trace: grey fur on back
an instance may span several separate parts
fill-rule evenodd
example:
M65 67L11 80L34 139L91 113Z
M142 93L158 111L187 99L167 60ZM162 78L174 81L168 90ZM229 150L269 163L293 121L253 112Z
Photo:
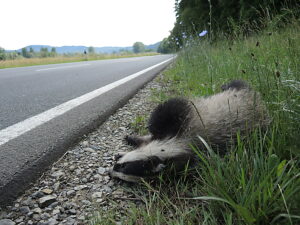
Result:
M259 94L250 88L250 87L245 81L235 80L222 86L222 92L208 97L203 97L191 99L175 98L169 100L159 105L153 112L149 121L149 130L152 134L154 138L162 140L168 138L181 138L187 141L198 141L198 135L204 138L210 145L221 153L224 153L228 147L234 143L235 137L238 132L243 136L245 136L256 128L260 127L264 129L269 123L269 119L265 105L263 103ZM201 146L201 143L196 144Z

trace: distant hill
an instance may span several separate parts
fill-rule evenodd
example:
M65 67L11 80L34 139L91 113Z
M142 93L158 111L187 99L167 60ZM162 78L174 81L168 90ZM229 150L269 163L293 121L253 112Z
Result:
M55 47L57 53L59 54L78 53L83 53L85 50L88 51L88 47L86 46L63 46L59 47L47 45L31 45L24 47L29 51L30 48L32 48L35 52L39 52L41 48L48 48L48 51L51 51L52 47ZM96 53L108 53L108 54L121 51L121 50L126 51L132 51L132 46L122 47L118 47L109 46L105 47L94 47ZM160 43L160 42L157 43L149 45L145 45L145 49L148 50L152 49L150 50L156 51ZM15 51L21 51L21 49L19 49Z

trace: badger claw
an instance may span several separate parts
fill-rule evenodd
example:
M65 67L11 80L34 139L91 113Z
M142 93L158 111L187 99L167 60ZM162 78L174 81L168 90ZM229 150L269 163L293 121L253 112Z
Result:
M114 155L114 160L117 161L127 153L128 152L119 152Z

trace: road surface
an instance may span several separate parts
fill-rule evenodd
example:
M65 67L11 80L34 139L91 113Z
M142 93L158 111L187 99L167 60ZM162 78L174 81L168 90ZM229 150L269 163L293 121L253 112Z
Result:
M153 56L107 60L37 66L0 70L0 205L6 205L24 191L32 181L39 177L44 170L67 151L67 149L80 140L84 135L98 127L111 113L124 104L140 88L173 61L172 55Z

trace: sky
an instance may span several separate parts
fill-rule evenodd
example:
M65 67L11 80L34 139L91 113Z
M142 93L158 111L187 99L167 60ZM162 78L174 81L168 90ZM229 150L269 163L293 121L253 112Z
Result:
M175 23L174 0L0 0L0 19L1 23L0 30L0 47L9 50L15 50L30 45L49 45L57 47L67 45L78 45L99 47L108 46L132 46L134 42L140 41L147 45L156 43L169 35Z

